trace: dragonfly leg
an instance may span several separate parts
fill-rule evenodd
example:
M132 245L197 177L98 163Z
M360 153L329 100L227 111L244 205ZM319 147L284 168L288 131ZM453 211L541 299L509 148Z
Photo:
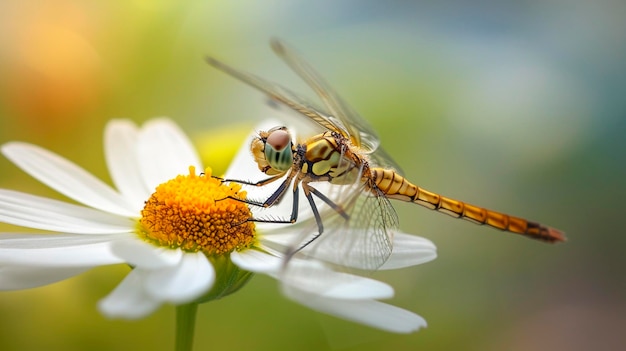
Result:
M320 214L312 195L316 196L322 200L346 220L350 218L348 213L344 209L343 207L337 204L318 190L311 186L310 186L308 182L302 182L302 188L311 208L318 227L318 233L304 243L297 247L291 247L290 249L286 250L285 263L290 261L293 256L319 238L323 234L324 230L323 222ZM294 212L297 217L297 207L294 203ZM297 196L294 195L294 199L297 203ZM292 217L293 219L293 212Z
M221 178L223 177L212 176L212 178L216 179L222 182L222 183L227 182L231 182L240 184L256 186L258 187L266 185L275 181L281 178L284 174L284 173L259 181L255 182L252 182L243 180L231 179Z
M230 199L250 205L260 207L269 207L274 204L280 201L293 177L291 173L274 193L267 199L263 202L244 199L232 196L228 196L222 199L216 200L217 201L225 200ZM237 180L226 179L219 177L212 177L219 180L222 182L232 182L242 184L255 186L260 187L266 185L279 179L283 176L279 175L272 177L256 182L252 182Z
M349 216L341 206L337 204L313 187L307 182L303 182L302 185L303 190L311 208L318 227L318 233L296 249L287 250L287 261L294 255L303 249L321 236L324 231L323 222L320 215L312 195L315 195L327 204L345 219L348 220ZM294 206L294 211L297 211L297 207Z
M217 201L223 201L228 199L247 204L248 205L259 207L265 207L264 202L256 201L245 199L243 199L228 195L230 196L224 197L225 198L214 200Z
M299 196L298 187L294 187L293 198L292 212L289 220L274 219L252 218L246 220L245 222L252 222L271 223L288 224L292 224L297 221L298 211ZM260 207L264 206L261 203Z
M311 194L315 195L327 204L345 219L348 220L349 216L342 207L334 202L322 193L307 183L302 183L303 190L311 208L315 219L318 226L318 233L310 239L295 250L289 250L287 256L287 261L295 254L310 244L317 239L322 235L324 231L323 222L320 215L317 207Z
M269 207L279 202L283 197L286 192L289 185L290 185L295 174L291 173L287 177L281 184L277 189L263 204L264 207ZM294 187L294 197L297 197L297 183ZM293 213L292 216L293 218Z
M342 206L339 205L334 202L322 193L313 187L309 186L310 191L319 198L327 204L345 219L348 220L349 216L345 211Z
M318 227L318 234L312 239L303 246L305 246L314 240L322 234L324 229L322 220L316 205L313 198L311 194L316 190L307 183L302 183L302 188L311 208Z
M290 249L286 250L285 263L291 260L294 255L303 249L317 239L322 235L324 229L322 220L316 205L312 196L312 190L317 191L306 183L302 183L302 188L312 210L315 219L318 226L318 233L316 234L310 239L303 244L298 247L291 247ZM297 217L297 205L295 205L297 202L297 197L295 194L297 194L297 188L294 193L294 212ZM292 218L294 215L292 212Z
M230 196L220 200L231 198L230 199L259 207L267 208L281 201L293 179L294 175L290 174L285 179L272 195L263 202L237 198ZM292 212L289 220L275 219L250 218L243 222L278 223L281 224L292 224L296 222L298 214L299 194L297 183L293 186L293 197ZM270 182L276 179L275 177L271 178Z

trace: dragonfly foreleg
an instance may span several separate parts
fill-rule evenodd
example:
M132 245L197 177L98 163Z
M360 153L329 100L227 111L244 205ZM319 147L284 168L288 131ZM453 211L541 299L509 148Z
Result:
M291 173L272 194L264 202L256 201L229 196L223 199L217 200L215 201L230 199L248 204L249 205L260 207L267 208L279 202L284 196L294 176ZM292 211L289 220L278 219L250 218L244 221L245 222L278 223L279 224L292 224L297 222L299 198L299 193L297 184L295 184L293 188L293 198ZM266 180L266 184L281 177L273 177ZM249 183L251 186L257 183Z
M266 200L263 204L264 207L269 207L279 202L283 197L289 185L291 184L293 177L292 173L286 178L272 195L268 198ZM297 185L294 189L294 196L297 196Z
M253 218L246 220L248 221L266 223L292 224L296 222L298 214L299 195L298 186L294 187L293 197L292 212L289 220L273 219ZM263 204L259 205L263 207Z
M273 194L263 202L239 198L233 196L229 196L215 201L219 201L229 199L245 203L249 205L268 208L281 200L287 188L293 178L291 174L287 176L287 177ZM226 179L218 177L213 177L223 182L232 182L242 184L255 186L260 187L268 184L282 177L282 175L278 175L256 182L251 182L239 180Z
M281 175L274 176L260 181L254 182L242 180L221 178L223 177L212 176L212 178L214 178L222 182L222 183L229 182L260 187L271 183L279 179L283 176L283 174L279 174Z

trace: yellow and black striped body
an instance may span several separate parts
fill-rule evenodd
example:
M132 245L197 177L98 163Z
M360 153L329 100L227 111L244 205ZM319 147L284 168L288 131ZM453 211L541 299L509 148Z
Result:
M300 171L299 179L308 181L328 181L333 184L343 185L352 184L357 181L359 176L366 187L375 194L402 201L415 203L436 211L447 214L453 217L465 219L477 224L486 225L505 231L548 242L565 241L565 236L561 231L544 225L521 218L490 210L446 197L423 189L413 184L393 170L377 167L370 167L365 155L353 151L349 141L336 133L331 131L311 137L299 145L300 157L294 162L299 165Z
M456 218L462 218L478 224L484 224L501 230L519 234L535 239L551 242L565 241L565 236L561 231L530 221L455 200L440 195L423 189L411 183L406 179L392 170L380 168L370 168L370 177L372 182L386 197L403 201L416 203L430 209L444 213Z
M302 153L303 152L300 169L302 176L310 176L314 178L314 181L328 181L333 184L343 185L348 184L352 184L357 181L364 161L356 154L351 151L345 139L333 132L326 132L307 139L302 145Z

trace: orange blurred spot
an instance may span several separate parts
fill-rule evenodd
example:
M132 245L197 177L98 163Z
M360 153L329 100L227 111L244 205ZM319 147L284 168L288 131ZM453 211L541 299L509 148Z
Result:
M102 63L98 55L85 36L81 34L83 19L78 8L72 8L74 16L67 16L68 12L60 11L46 12L42 10L36 11L16 11L14 18L6 27L13 33L5 47L8 56L0 68L0 73L3 77L0 89L0 98L7 111L7 116L13 123L17 123L35 132L49 133L66 128L70 125L76 125L76 120L90 115L99 104L103 91Z

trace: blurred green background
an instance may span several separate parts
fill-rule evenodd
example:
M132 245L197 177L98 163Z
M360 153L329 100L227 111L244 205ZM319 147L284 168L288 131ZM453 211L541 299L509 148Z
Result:
M304 86L267 47L270 36L279 36L296 47L379 132L384 145L414 183L452 197L540 221L566 231L570 240L566 244L548 245L455 220L410 204L396 204L403 230L430 238L438 245L439 258L431 263L399 271L375 273L375 277L395 286L397 294L390 302L424 316L430 326L411 335L394 335L318 314L280 297L275 281L261 275L233 296L200 307L195 350L345 349L350 350L617 350L626 347L625 229L624 222L626 127L625 71L626 53L626 4L622 1L443 1L439 3L398 1L278 1L242 1L118 1L4 1L0 3L0 142L23 140L52 149L109 182L102 152L102 131L107 119L123 117L142 122L154 116L170 116L192 137L216 171L223 171L231 154L254 124L266 117L261 94L204 64L203 55L211 54L227 62L307 93ZM171 305L140 321L110 321L99 315L94 305L126 275L127 267L102 267L61 283L26 291L0 292L0 350L172 350L174 334L174 311ZM0 162L0 186L62 199L2 158ZM1 224L0 231L23 230Z

